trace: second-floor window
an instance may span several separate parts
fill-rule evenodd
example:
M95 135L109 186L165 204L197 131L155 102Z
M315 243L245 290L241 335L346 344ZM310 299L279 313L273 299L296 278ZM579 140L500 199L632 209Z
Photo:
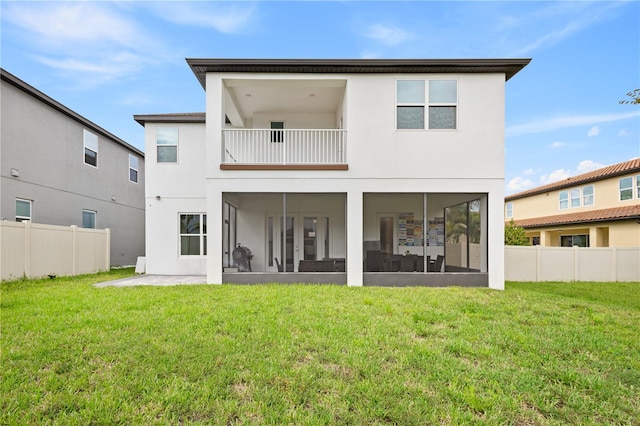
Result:
M582 205L585 206L590 206L594 205L594 187L593 185L589 185L582 188Z
M559 208L562 209L583 207L588 206L592 206L594 203L594 185L589 185L584 187L561 191L559 193Z
M157 140L157 163L177 163L178 155L178 127L158 127L156 132Z
M129 180L132 182L137 183L138 181L138 159L136 156L129 154Z
M98 136L86 130L83 131L84 151L84 163L92 166L97 167L98 165Z
M457 80L398 80L396 89L396 129L457 129Z
M619 197L620 201L629 200L633 198L633 177L627 177L619 180Z
M508 218L512 218L513 216L513 206L510 202L506 204L506 217Z

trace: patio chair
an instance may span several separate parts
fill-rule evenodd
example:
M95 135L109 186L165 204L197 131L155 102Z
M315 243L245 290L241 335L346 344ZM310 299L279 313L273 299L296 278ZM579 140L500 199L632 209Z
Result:
M432 272L441 272L442 266L444 260L444 256L440 255L438 255L432 267L430 264L429 269L430 267L429 271Z

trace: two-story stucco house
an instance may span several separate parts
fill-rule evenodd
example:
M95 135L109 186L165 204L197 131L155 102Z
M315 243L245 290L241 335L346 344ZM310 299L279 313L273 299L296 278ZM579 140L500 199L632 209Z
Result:
M616 164L566 179L507 196L505 200L505 217L507 221L513 220L525 229L532 245L550 246L609 247L640 247L640 157L632 160Z
M505 82L527 65L529 59L447 60L342 60L190 59L186 60L206 93L206 113L137 115L133 118L145 127L147 163L146 210L146 272L154 274L206 274L209 283L295 282L344 283L351 285L468 285L504 288L503 238Z
M110 229L110 263L115 266L134 265L138 256L144 256L144 165L144 153L8 72L2 69L0 90L1 112L0 147L0 216L2 220L19 221L29 220L35 223L54 225Z

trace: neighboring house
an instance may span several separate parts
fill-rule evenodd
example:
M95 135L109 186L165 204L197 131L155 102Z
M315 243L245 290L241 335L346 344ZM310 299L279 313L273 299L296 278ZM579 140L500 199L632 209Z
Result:
M503 218L505 82L530 62L526 59L450 60L356 60L192 59L186 60L206 93L206 113L137 115L133 118L145 127L147 160L146 215L146 273L161 274L206 274L209 283L294 282L329 282L353 285L473 285L504 288Z
M519 225L524 227L532 245L550 246L611 247L640 247L640 157L632 160L620 163L505 197L505 217L507 221L513 220Z
M111 265L134 265L138 256L144 256L144 195L145 175L144 153L51 98L3 69L1 73L0 190L0 217L4 220L17 221L30 220L35 223L92 228L111 228Z

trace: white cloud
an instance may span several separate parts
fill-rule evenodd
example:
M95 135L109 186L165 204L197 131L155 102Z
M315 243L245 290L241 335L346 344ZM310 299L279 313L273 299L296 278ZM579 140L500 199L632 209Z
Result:
M561 148L567 145L563 142L553 142L550 146L550 147L555 149L557 148Z
M578 175L579 174L586 173L600 168L605 167L605 165L591 160L582 160L578 165L576 170Z
M519 176L510 180L507 185L507 190L510 192L519 192L531 188L535 186L534 182L528 179Z
M79 44L90 45L96 48L96 43L105 42L127 47L135 46L143 37L138 28L132 20L115 12L113 8L105 7L104 3L84 2L67 2L55 3L38 2L34 3L13 3L3 10L4 18L13 24L26 30L26 34L35 35L34 40L45 46L54 46L58 49L74 51Z
M629 136L631 133L625 129L623 127L617 134L618 136L623 137Z
M571 176L571 172L567 170L563 169L556 169L549 174L540 176L540 182L542 185L555 182L569 178Z
M600 134L600 129L598 126L594 126L588 131L587 136L592 137L596 136Z
M535 171L532 169L530 168L526 170L523 173L523 175L527 176L531 176L535 174Z
M538 31L531 31L537 38L508 55L516 57L525 56L538 49L553 45L583 30L608 18L611 11L625 2L596 2L592 3L572 2L552 2L549 7L544 8L528 15L526 25Z
M613 114L585 115L563 116L537 120L527 123L512 125L506 128L506 135L509 137L546 132L570 127L583 126L592 126L598 123L617 121L636 117L640 117L640 111L634 111L625 113Z
M384 45L391 46L396 46L414 37L411 34L397 27L378 24L373 24L362 34L366 37L374 40Z
M196 26L213 29L220 32L230 34L238 33L246 31L255 18L255 6L245 4L241 6L236 4L231 6L220 2L168 2L141 3L148 7L159 17L170 22L187 26Z

